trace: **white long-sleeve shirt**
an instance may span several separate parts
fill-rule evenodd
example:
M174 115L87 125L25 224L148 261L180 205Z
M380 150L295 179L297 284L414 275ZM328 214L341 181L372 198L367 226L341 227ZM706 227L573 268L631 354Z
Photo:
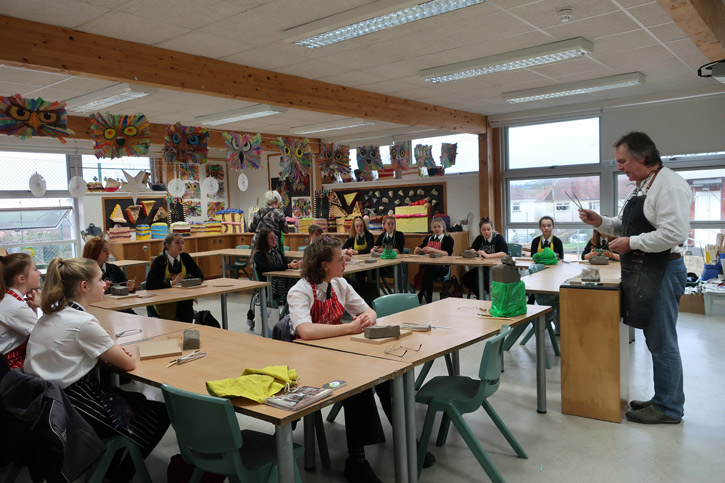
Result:
M26 302L22 302L18 300L10 294L5 294L0 304L0 354L5 354L27 341L30 334L37 323L38 319L37 314L30 308ZM19 296L22 298L22 294L13 288L9 288Z
M650 253L656 253L671 249L673 253L683 253L686 248L679 246L685 243L689 233L690 227L689 223L692 203L692 195L690 186L682 177L667 167L660 170L646 194L644 205L644 217L655 227L654 231L630 237L630 249ZM603 217L601 226L596 229L605 235L620 236L622 222L621 217ZM644 190L649 182L649 179L641 183Z
M298 325L305 323L312 323L311 312L314 301L312 287L307 279L301 279L289 290L287 298L290 312L290 324L291 332L295 335ZM349 284L345 278L340 277L331 279L332 288L337 296L338 300L343 306L348 313L354 316L358 315L369 308L367 304ZM315 286L317 296L315 300L326 301L327 282L323 282Z

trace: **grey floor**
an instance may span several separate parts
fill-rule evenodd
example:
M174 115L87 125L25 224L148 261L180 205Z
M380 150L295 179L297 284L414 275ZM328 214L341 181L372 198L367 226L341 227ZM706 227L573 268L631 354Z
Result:
M679 425L645 426L627 422L616 424L561 414L560 381L560 359L554 356L547 337L547 351L553 367L547 371L547 415L535 412L535 345L533 339L525 346L516 345L505 356L505 370L499 391L489 400L527 452L530 459L518 459L482 409L466 416L466 420L499 470L507 481L578 482L608 482L617 481L648 482L725 481L725 419L722 402L725 398L725 359L721 348L725 346L725 319L691 314L681 314L679 320L680 346L684 364L686 402L684 422ZM488 481L485 474L457 432L452 427L446 447L435 447L435 433L430 446L438 461L434 466L423 471L420 482L455 482ZM333 467L325 470L319 463L314 471L301 470L305 482L344 482L342 471L346 457L344 428L341 415L335 423L325 423ZM648 399L652 391L651 361L642 334L638 331L636 341L630 345L631 356L630 395L632 399ZM386 482L394 482L392 431L381 411L387 438L385 443L367 447L367 457L379 477ZM170 457L178 452L173 430L169 430L159 446L146 460L153 481L166 482L166 469ZM231 330L248 332L244 319L249 303L248 295L230 297ZM461 351L461 370L464 375L476 376L482 348L482 343ZM273 426L241 415L239 419L241 427L273 433ZM201 299L199 305L212 311L221 320L218 299ZM159 398L158 390L133 382L125 389L142 390L150 397ZM429 377L446 373L444 361L436 361ZM425 408L417 407L418 433L424 419ZM296 442L302 443L303 433L300 424L293 436Z

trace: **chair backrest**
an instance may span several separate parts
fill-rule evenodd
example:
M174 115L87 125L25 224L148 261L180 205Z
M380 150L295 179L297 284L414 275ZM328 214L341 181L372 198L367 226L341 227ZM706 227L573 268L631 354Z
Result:
M528 274L532 274L542 270L546 269L546 265L542 264L533 264L529 266L528 270Z
M373 307L378 317L382 317L400 312L406 310L414 308L419 306L419 301L416 294L392 294L375 298L372 303Z
M283 246L284 251L286 252L291 251L291 248L288 246Z
M403 250L403 254L410 254L411 252L412 251L408 248L404 248Z
M522 256L522 246L521 244L513 243L508 243L509 255L513 257L518 257Z
M510 326L506 324L502 324L499 334L492 338L487 340L483 352L479 372L479 377L483 383L482 387L479 391L484 390L483 397L488 397L498 389L502 367L502 359L503 343L505 338L510 331Z
M250 245L238 245L237 244L236 249L249 249L250 247Z
M241 465L240 450L243 443L240 429L230 400L190 392L173 387L164 383L161 387L162 392L171 423L175 431L180 452L185 460L205 471L220 474L236 474Z
M300 246L296 249L299 251L303 251L309 246L307 245L302 245L304 246Z

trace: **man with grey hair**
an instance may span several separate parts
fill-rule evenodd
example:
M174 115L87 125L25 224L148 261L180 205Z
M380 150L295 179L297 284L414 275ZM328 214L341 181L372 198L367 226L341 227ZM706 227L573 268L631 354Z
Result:
M630 326L643 329L648 349L652 355L654 379L654 397L650 400L630 402L630 410L625 414L628 420L644 424L679 423L684 414L683 372L677 337L676 325L680 298L684 292L686 271L682 256L684 243L688 236L692 198L690 186L682 177L663 165L657 147L647 134L632 131L615 142L617 166L636 186L618 217L604 217L591 210L579 210L580 220L595 227L601 233L618 237L609 243L609 249L621 255L622 307L624 323Z

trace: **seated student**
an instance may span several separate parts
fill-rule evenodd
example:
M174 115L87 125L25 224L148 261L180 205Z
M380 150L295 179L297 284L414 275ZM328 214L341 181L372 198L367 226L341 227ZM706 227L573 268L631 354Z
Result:
M445 222L440 218L433 218L431 225L431 229L433 234L423 239L422 243L414 250L414 254L424 254L426 255L434 253L451 256L454 246L454 242L453 238L445 234ZM422 305L424 297L427 303L432 303L433 282L436 277L441 277L447 274L449 267L442 265L421 265L420 269L423 271L421 287L418 297Z
M508 254L508 246L503 236L494 230L493 222L487 217L483 217L479 224L480 235L473 242L470 249L476 251L482 258L502 258ZM463 284L474 294L478 296L479 292L478 281L478 267L467 272L463 277ZM489 268L485 266L484 273L484 286L488 291L489 283Z
M403 253L405 246L405 237L403 233L396 230L396 220L394 216L389 215L384 218L384 222L383 226L384 230L379 236L371 252L374 253L382 253L384 250L384 246L391 245L393 246L393 250L398 254ZM384 267L380 270L381 276L390 278L394 276L394 267ZM407 275L407 265L402 266L405 274L403 279L405 280ZM396 291L398 290L396 286Z
M171 287L187 278L197 278L204 279L203 273L190 255L184 251L184 238L178 234L171 233L165 237L163 252L153 260L147 277L146 286L148 290L154 290ZM160 318L192 323L194 314L193 305L193 300L184 300L178 302L156 305L152 306Z
M552 234L555 226L553 218L549 216L543 216L539 221L539 227L542 233L542 235L533 239L531 245L531 254L544 251L542 250L547 247L551 248L558 257L559 259L564 260L564 252L562 240Z
M322 227L316 224L312 224L308 227L309 241L308 245L310 245L318 240L322 237L324 233Z
M610 251L608 247L608 243L610 240L609 236L600 234L597 230L593 230L593 235L585 247L582 253L582 260L588 260L597 255L601 255L617 261L621 260L619 254Z
M25 367L26 372L57 383L64 391L75 408L97 433L101 439L122 434L139 446L144 457L150 454L165 433L169 425L168 414L163 403L147 400L143 394L123 391L115 387L102 385L96 377L94 369L100 360L125 371L136 369L136 362L131 354L115 342L94 316L86 312L87 307L103 298L104 284L101 271L95 261L84 258L54 259L49 264L41 300L42 316L30 336ZM110 469L108 476L111 481L129 481L135 472L131 459L127 457Z
M366 254L370 253L375 243L374 237L368 228L363 218L358 216L353 219L348 238L342 246L342 248L347 254L351 255Z
M31 257L26 253L14 253L0 257L0 353L6 360L10 369L23 368L26 357L27 341L38 320L37 309L40 304L40 273Z
M308 340L362 333L365 327L375 325L376 314L342 276L346 263L338 239L323 237L305 250L302 266L302 277L289 292L287 298L290 309L290 330L295 337ZM344 475L349 482L380 482L365 458L364 445L379 443L375 422L376 407L371 390L367 390L343 400L348 452ZM384 383L378 386L377 392L383 406L390 405L389 384ZM342 324L341 318L345 310L354 317L350 323Z
M110 293L110 287L114 284L125 284L131 293L135 290L135 280L128 280L122 269L108 261L110 253L109 242L99 237L92 237L86 241L83 250L82 258L88 258L96 261L101 269L106 287L105 293Z
M253 256L254 266L259 280L265 280L264 272L280 271L299 268L300 264L298 260L294 260L287 262L280 251L275 233L267 228L264 228L259 231L259 235L256 248ZM296 282L296 279L274 277L272 281L272 291L275 297L286 298L289 290Z

